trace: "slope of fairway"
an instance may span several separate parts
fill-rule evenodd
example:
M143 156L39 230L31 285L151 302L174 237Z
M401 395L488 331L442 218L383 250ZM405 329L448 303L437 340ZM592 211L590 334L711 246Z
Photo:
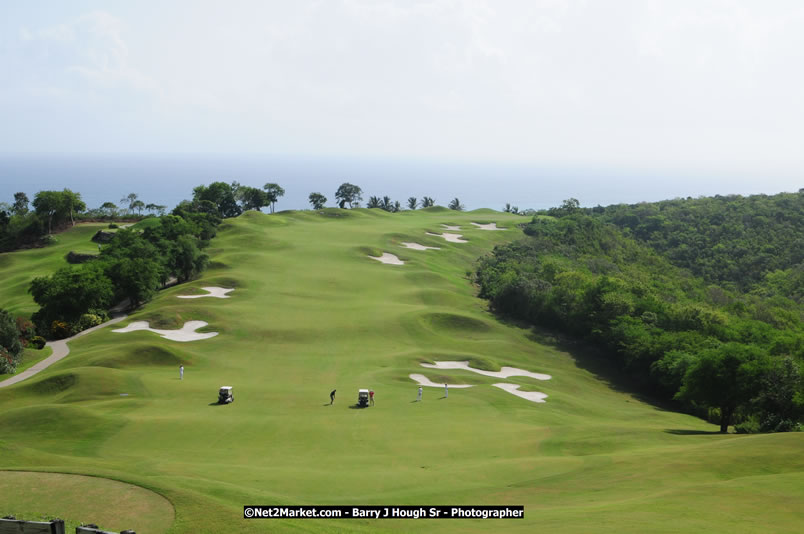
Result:
M536 342L532 332L504 324L487 311L468 278L477 257L519 234L520 217L485 210L478 214L431 209L393 214L377 210L286 212L270 216L252 212L224 222L210 248L211 267L200 280L166 290L126 321L71 342L71 355L30 380L0 391L0 468L92 474L144 486L168 498L177 512L170 532L415 532L601 532L755 531L797 532L804 513L804 441L801 434L745 436L715 434L716 427L691 417L659 409L616 390L588 370L584 358ZM244 504L524 504L525 520L266 520L241 520ZM205 321L216 338L176 343L148 331L110 332L137 321L147 321L155 329L177 329L189 321ZM518 375L503 379L466 370L421 367L436 361L468 361L471 368L498 372L504 365L551 376L547 381ZM534 403L491 385L500 381L547 394L546 403ZM227 299L179 299L204 286L234 288ZM412 372L438 383L469 384L467 389L426 388L420 403ZM363 410L354 408L359 387L376 390L376 406ZM445 226L459 226L466 243L453 243L427 233L443 233ZM219 386L234 386L235 402L224 407L214 404ZM385 265L368 257L394 253L405 265ZM441 250L412 250L402 246L412 241ZM486 231L470 223L495 224L506 231ZM329 391L337 389L335 404L329 406Z
M88 254L98 254L98 246L90 240L99 229L108 228L108 223L82 223L52 236L53 243L48 246L12 252L0 253L0 271L4 280L0 287L0 307L18 315L29 315L38 309L28 291L31 280L36 277L49 275L60 268L68 266L66 255L71 251Z

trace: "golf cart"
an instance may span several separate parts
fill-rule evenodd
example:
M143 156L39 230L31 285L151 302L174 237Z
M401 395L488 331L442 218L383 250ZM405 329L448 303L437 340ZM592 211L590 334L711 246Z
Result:
M369 393L368 389L359 389L358 398L358 407L367 407L369 402Z
M233 392L231 386L224 386L220 388L218 398L218 404L228 404L233 402Z

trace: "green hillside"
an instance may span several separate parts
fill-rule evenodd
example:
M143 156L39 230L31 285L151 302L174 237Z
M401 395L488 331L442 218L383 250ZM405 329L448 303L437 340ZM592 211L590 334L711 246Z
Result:
M0 390L0 487L18 490L0 493L0 515L37 513L139 532L523 532L798 532L804 516L804 435L719 435L717 426L646 403L609 384L584 353L552 345L530 329L502 322L489 312L471 282L478 258L499 244L521 237L523 217L486 210L464 213L435 208L394 214L378 210L332 210L265 215L254 211L224 222L207 250L212 263L201 279L165 290L126 321L70 342L70 355L30 380ZM524 520L242 520L245 504L524 504ZM69 473L101 477L140 486L164 496L173 506L175 517L161 509L138 525L131 516L109 517L107 499L76 499L84 478L48 479L52 492L41 498L42 475L9 473L2 470ZM209 323L200 332L218 332L217 337L184 343L166 340L151 332L111 332L136 321L149 321L153 328L176 329L192 319ZM463 370L436 370L419 365L444 360L469 360L473 367L494 370L506 365L553 376L545 381L523 377L495 378ZM492 386L500 381L547 394L546 403L534 403ZM435 383L470 384L468 389L425 388L421 403L411 373L423 374ZM205 286L235 287L229 298L178 299ZM3 295L17 312L34 310L24 291L5 285ZM3 255L3 273L14 266L21 278L30 250ZM375 407L353 409L359 387L376 390ZM236 402L225 407L214 404L219 386L234 386ZM149 508L153 493L126 493L127 506ZM386 265L369 258L386 252L398 256L405 265ZM426 233L460 233L468 243L452 243ZM401 247L403 241L441 248L423 251ZM495 223L506 231L483 231L471 223ZM329 391L338 388L335 403L329 406ZM445 230L443 225L461 225L458 231Z
M98 247L90 238L100 229L107 229L108 223L81 223L51 237L52 244L45 247L34 248L13 252L0 252L0 270L3 274L3 282L0 286L0 301L4 309L18 315L29 315L37 310L37 306L28 292L31 280L36 277L49 275L58 269L69 265L65 258L70 251L87 254L98 253Z

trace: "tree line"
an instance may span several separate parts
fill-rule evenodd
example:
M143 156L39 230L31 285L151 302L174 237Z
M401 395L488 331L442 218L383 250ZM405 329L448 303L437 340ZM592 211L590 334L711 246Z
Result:
M740 274L740 269L722 269L729 277L719 285L688 263L691 257L727 259L728 252L711 255L709 234L722 235L723 231L696 220L695 205L719 206L725 220L736 210L746 222L754 219L749 206L770 203L785 206L789 199L762 199L758 202L733 199L735 204L720 199L677 201L679 209L664 224L669 226L682 225L703 230L697 241L690 235L678 237L686 244L684 257L673 254L675 247L651 243L652 232L640 234L609 221L609 208L595 211L581 208L575 198L535 216L525 228L526 239L495 248L493 253L479 261L476 277L482 297L489 299L496 311L582 339L598 347L629 377L633 386L677 403L680 407L719 422L722 432L735 422L739 431L780 431L797 429L804 413L804 384L801 377L804 358L804 309L800 259L794 253L766 265L763 271ZM792 231L794 240L803 235L799 221L800 197L767 223L765 236L753 234L760 243L751 243L754 250L775 245L782 237L780 227ZM620 206L612 209L622 221L657 208L640 204L630 211ZM655 237L662 243L669 243L673 235L660 232Z

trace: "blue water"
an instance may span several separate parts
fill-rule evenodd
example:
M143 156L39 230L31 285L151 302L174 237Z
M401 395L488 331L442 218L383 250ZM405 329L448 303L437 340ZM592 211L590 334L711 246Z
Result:
M277 204L277 210L310 208L306 197L312 192L320 192L329 199L327 205L334 206L334 193L341 183L350 182L363 188L364 205L370 195L387 195L405 205L408 197L431 196L442 206L457 196L468 209L485 208L502 209L506 202L524 208L540 209L559 205L564 199L575 197L585 206L652 201L680 197L722 194L774 193L798 190L797 185L783 179L724 176L717 177L697 175L672 176L658 173L579 169L557 169L500 164L472 164L414 160L255 156L215 156L104 155L100 156L0 156L0 202L12 202L14 192L24 191L32 201L36 191L70 189L80 193L90 209L109 201L120 204L120 199L134 191L143 202L174 206L182 200L191 198L193 187L215 181L237 182L259 188L268 181L278 183L287 191Z

